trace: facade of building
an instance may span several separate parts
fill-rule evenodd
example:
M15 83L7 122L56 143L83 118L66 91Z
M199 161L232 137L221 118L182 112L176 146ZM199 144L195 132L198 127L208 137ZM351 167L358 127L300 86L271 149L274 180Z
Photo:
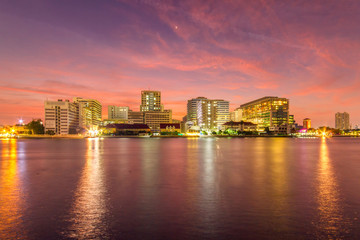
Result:
M108 108L108 119L124 119L124 120L128 119L129 107L125 106L124 107L120 106L109 105Z
M306 117L303 121L303 128L310 129L311 127L311 119L307 118Z
M350 118L348 113L347 112L341 113L339 112L335 114L335 128L341 130L349 130L350 128Z
M144 133L150 133L151 130L150 129L146 124L110 124L106 126L106 130L104 131L108 134L121 135L138 135Z
M84 99L79 97L75 97L77 98L74 98L74 103L83 104L90 110L91 114L91 122L88 124L91 126L98 126L101 124L102 116L102 106L99 101L92 99Z
M144 122L144 113L142 112L135 111L129 110L128 115L128 120L130 123L137 124L143 124Z
M52 131L56 134L73 134L77 133L77 129L79 128L79 105L75 103L71 103L68 99L64 101L59 99L58 101L45 101L44 107L45 109L45 122L44 120L45 133Z
M243 121L242 120L242 109L239 107L238 109L237 107L234 111L230 112L230 121L237 122Z
M283 125L288 125L289 121L289 100L285 98L273 97L264 97L241 105L240 108L242 109L243 113L242 119L245 121L249 121L258 125L258 128L262 130L268 127L275 127Z
M187 109L187 118L188 122L193 122L194 126L198 126L204 130L215 130L220 128L222 124L226 123L230 120L229 107L229 102L221 99L208 99L203 97L199 97L195 99L188 100Z
M144 112L144 123L148 125L154 133L155 132L160 132L160 124L163 123L172 123L172 111L170 110L165 110L163 111L150 111Z
M141 94L141 101L140 110L141 112L152 111L163 111L163 106L161 103L161 92L159 91L142 91Z

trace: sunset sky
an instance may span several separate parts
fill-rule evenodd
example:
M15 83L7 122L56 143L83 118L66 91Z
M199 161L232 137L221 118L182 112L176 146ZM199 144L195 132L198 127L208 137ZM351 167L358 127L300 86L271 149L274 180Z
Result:
M290 99L290 111L301 125L304 117L311 118L314 126L334 126L334 114L339 111L348 111L353 126L360 123L360 1L340 1L336 0L308 1L218 1L154 1L150 0L136 1L92 1L88 0L34 1L0 0L0 124L14 124L20 117L29 122L32 118L44 118L44 100L71 99L76 96L98 99L103 105L103 116L107 118L107 105L129 106L132 110L139 110L140 90L161 90L163 103L166 109L173 109L174 118L180 120L186 113L186 100L200 96L230 100L232 110L244 103L265 96L286 97Z

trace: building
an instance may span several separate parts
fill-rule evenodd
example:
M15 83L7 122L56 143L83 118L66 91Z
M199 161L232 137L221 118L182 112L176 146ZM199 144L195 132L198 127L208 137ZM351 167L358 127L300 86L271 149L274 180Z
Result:
M89 120L89 123L88 123L90 127L94 126L98 126L101 124L102 116L102 106L99 101L92 99L84 99L79 97L75 97L74 99L74 103L76 103L80 105L82 104L91 111L91 120ZM83 117L82 115L81 118Z
M123 135L138 135L144 133L150 133L151 130L150 129L146 124L110 124L106 126L106 130L104 132L108 133L106 134Z
M231 122L227 122L222 125L222 129L220 129L224 131L228 130L232 131L249 132L253 132L257 131L257 125L253 123L249 122L239 121L241 122L237 122L229 121Z
M161 92L159 91L142 91L141 94L141 101L140 110L141 112L152 111L163 111L163 106L161 103Z
M172 123L172 111L170 110L164 110L162 111L150 111L144 112L144 123L148 125L154 133L155 132L160 132L160 124L163 123Z
M263 130L268 127L275 127L283 125L288 125L289 121L289 100L285 98L281 98L277 97L267 96L241 105L240 107L243 112L242 119L245 121L249 121L253 123L257 124L259 129Z
M135 111L129 110L128 115L128 120L130 123L137 124L143 124L144 122L144 113L142 112Z
M311 127L311 119L307 118L306 117L303 121L303 128L310 129Z
M349 130L350 128L350 118L348 113L347 112L341 113L339 112L335 114L335 128L341 130Z
M92 112L90 108L89 103L85 102L80 102L76 104L78 104L79 112L79 127L82 129L90 129L92 125Z
M181 128L180 123L161 123L160 126L160 132L163 133L177 133L175 132L179 133L181 132Z
M242 109L239 107L238 109L237 107L234 111L230 112L230 121L237 122L243 121L242 120Z
M124 119L124 120L128 119L129 107L125 106L125 107L110 105L108 107L108 119Z
M79 126L79 105L76 103L72 103L68 100L64 101L60 99L57 101L45 101L44 107L45 109L45 133L49 133L51 130L55 134L73 134L77 133Z
M228 122L230 118L229 109L229 102L221 99L208 99L204 97L199 97L195 99L188 100L187 109L187 118L188 122L193 122L194 126L198 126L204 130L215 130L220 128L222 124Z

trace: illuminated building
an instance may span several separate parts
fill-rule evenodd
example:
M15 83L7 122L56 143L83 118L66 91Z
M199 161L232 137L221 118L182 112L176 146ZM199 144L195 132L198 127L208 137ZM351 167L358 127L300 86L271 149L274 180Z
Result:
M141 94L141 101L140 110L141 112L152 111L163 111L163 106L161 103L161 92L159 91L142 91Z
M231 121L223 124L221 130L225 131L227 130L234 131L249 132L253 132L257 131L257 125L253 123L249 122L245 122L243 121L237 122Z
M335 128L341 130L349 130L350 128L350 123L349 114L347 112L341 113L339 112L335 114Z
M144 124L110 124L106 126L107 131L106 129L105 131L107 134L124 135L138 135L142 133L150 133L150 129L148 125Z
M78 103L79 105L83 104L90 110L91 114L91 120L89 123L90 126L98 126L101 124L102 116L102 106L99 101L92 99L84 99L79 97L75 97L77 98L74 98L74 103Z
M76 103L78 104L79 111L78 109L79 119L79 127L85 129L87 129L91 128L92 124L92 112L89 106L89 103L85 102Z
M242 110L239 106L239 108L236 108L234 111L230 112L230 121L236 122L240 122L242 119Z
M289 125L294 125L295 123L294 115L289 115Z
M144 123L148 125L154 133L155 132L159 132L160 130L160 124L163 123L172 123L172 111L170 110L165 110L160 112L158 111L150 111L144 112Z
M202 129L207 130L212 130L219 129L222 124L226 123L230 119L229 108L229 102L221 99L208 99L204 97L199 97L195 99L188 100L187 109L187 120L193 122L194 126L198 126Z
M267 127L277 127L281 125L288 125L289 121L289 100L285 98L267 96L241 105L240 107L243 111L243 115L242 117L244 121L249 121L253 123L258 124L259 129L264 129Z
M117 106L110 105L109 107L108 105L108 119L128 119L128 117L129 107L125 107Z
M44 107L45 109L45 133L52 130L56 134L72 134L76 133L76 131L79 125L78 108L78 104L72 103L68 100L64 101L60 99L57 101L45 101Z
M181 132L181 128L180 123L161 123L160 126L160 132L166 133L167 132L171 132L169 133L176 132L180 133Z
M307 118L306 117L303 121L303 128L310 129L311 127L311 119Z

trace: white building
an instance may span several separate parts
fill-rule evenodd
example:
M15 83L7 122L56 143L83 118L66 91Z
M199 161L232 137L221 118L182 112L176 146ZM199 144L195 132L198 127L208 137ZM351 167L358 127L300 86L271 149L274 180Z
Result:
M335 127L336 129L345 130L349 130L350 128L350 121L349 114L347 112L341 113L339 112L335 114Z
M72 100L74 100L74 103L83 104L85 104L85 107L89 109L91 112L91 120L89 124L91 126L98 126L101 124L102 118L102 106L99 101L92 99L85 99L78 97L76 97Z
M52 130L56 134L75 134L79 126L79 113L78 104L72 103L68 100L63 101L62 99L57 101L45 101L45 133Z

